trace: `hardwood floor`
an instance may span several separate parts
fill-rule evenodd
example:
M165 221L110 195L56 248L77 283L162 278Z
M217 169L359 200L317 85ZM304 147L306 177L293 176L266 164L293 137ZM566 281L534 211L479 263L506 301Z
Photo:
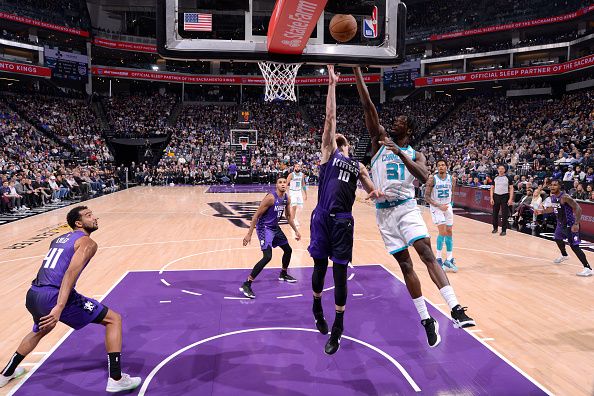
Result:
M475 335L557 395L591 395L594 391L594 310L591 305L594 300L594 277L580 278L574 275L582 267L575 258L561 265L551 264L559 252L553 242L512 231L505 237L491 234L491 225L456 216L454 230L454 252L460 272L448 275L462 304L469 307L468 313L478 322ZM222 194L205 193L205 187L138 187L85 202L99 217L100 229L92 235L99 245L98 253L82 274L76 290L88 296L99 298L127 271L137 270L211 268L246 268L246 273L261 257L257 237L244 249L241 242L247 230L237 225L247 223L254 206L244 203L260 201L264 193ZM67 231L65 216L69 207L0 226L0 322L0 365L4 365L22 338L31 329L32 321L24 305L26 291L35 275L53 237ZM375 222L375 209L360 198L355 206L355 243L353 265L381 263L399 277L401 273L395 261L385 250ZM300 218L303 238L300 242L293 240L288 226L283 226L294 250L291 265L313 265L306 250L309 239L309 215L315 204L316 190L312 188ZM25 361L29 369L49 351L69 329L61 323ZM437 304L444 303L415 252L412 256L427 299ZM274 252L270 266L280 267L280 250ZM432 235L437 234L428 211L423 211ZM594 264L594 254L585 252L590 261ZM0 395L7 395L8 386L0 390Z

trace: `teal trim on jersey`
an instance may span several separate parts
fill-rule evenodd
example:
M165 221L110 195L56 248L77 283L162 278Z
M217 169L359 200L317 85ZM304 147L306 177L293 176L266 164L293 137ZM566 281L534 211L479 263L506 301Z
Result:
M416 159L416 151L411 149L412 151L412 160L415 161Z
M408 246L406 246L401 248L400 248L389 252L389 254L393 255L394 254L402 251L408 249Z
M408 243L409 246L412 246L413 243L419 240L424 239L429 237L429 235L424 235L422 236L416 237L410 240Z
M371 164L371 168L373 168L373 166L377 160L380 156L385 147L386 146L381 146L380 150L375 154L375 159L373 159Z
M446 175L445 179L440 178L439 175L440 174L435 174L435 177L440 180L445 182L446 180L447 182L450 175L446 173Z
M393 201L388 201L376 203L376 209L385 209L394 207L399 206L411 200L413 198L406 198L408 199Z

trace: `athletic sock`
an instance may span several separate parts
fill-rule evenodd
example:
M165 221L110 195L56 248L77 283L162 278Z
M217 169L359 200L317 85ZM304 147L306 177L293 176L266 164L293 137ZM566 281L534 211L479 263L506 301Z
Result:
M442 258L442 254L444 241L444 236L440 235L438 235L436 244L437 248L436 252L437 252L436 256L438 257L436 258Z
M450 308L451 309L460 304L459 303L453 289L450 285L449 285L440 289L440 292L446 302Z
M335 322L334 320L333 326L341 330L343 330L343 325L344 311L336 311Z
M322 304L321 301L321 297L318 297L314 296L313 299L313 306L312 310L314 314L320 313L323 312Z
M430 316L428 312L425 300L423 296L420 296L422 297L412 299L413 302L421 318L421 320L429 319L431 317Z
M447 260L452 260L453 256L453 239L451 236L447 236L446 235L445 240L447 255Z
M113 352L108 354L108 369L110 378L114 379L114 380L118 381L122 378L121 371L121 366L120 362L121 358L121 352Z
M2 375L8 377L14 374L14 372L18 366L23 360L25 356L20 354L17 352L15 352L2 372Z

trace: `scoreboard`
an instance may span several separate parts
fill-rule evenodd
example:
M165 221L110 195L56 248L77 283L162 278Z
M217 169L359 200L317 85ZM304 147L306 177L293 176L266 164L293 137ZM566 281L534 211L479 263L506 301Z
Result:
M78 81L86 81L88 76L88 56L80 54L63 51L56 48L51 48L45 45L44 52L44 65L52 69L52 77L60 79Z
M412 61L405 62L398 66L391 69L386 69L384 72L384 86L386 89L405 88L414 88L414 83L415 79L420 77L420 60Z

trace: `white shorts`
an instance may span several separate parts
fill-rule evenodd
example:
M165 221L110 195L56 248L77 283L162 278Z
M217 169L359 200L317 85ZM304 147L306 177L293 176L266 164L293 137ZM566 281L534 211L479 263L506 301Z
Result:
M300 206L302 207L304 203L302 191L289 191L289 195L291 202L291 207L294 206Z
M445 212L438 208L430 205L430 210L432 218L434 224L439 225L453 226L454 222L454 218L452 206L448 204L448 210Z
M382 209L376 209L376 217L380 232L386 248L391 255L404 250L411 246L415 241L429 237L429 233L415 200L411 199L405 203L394 207Z

